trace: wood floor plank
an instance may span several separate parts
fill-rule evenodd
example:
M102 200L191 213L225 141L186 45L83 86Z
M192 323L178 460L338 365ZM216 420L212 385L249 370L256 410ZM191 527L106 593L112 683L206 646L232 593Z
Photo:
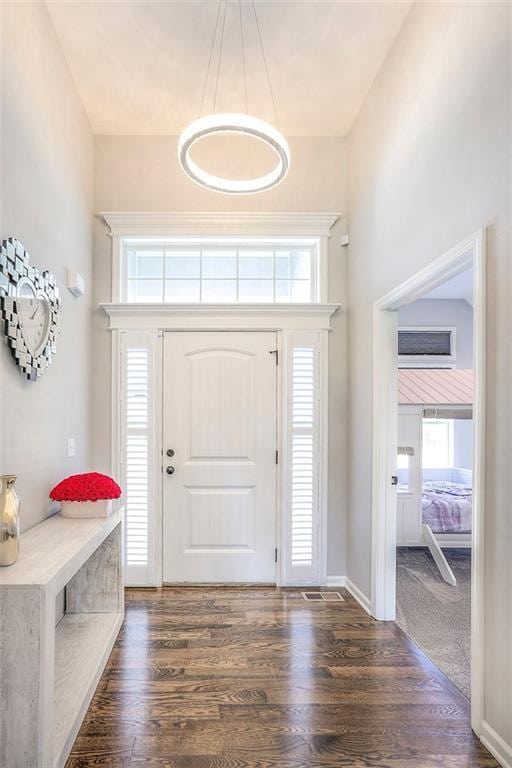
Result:
M379 623L370 618L348 594L344 603L306 604L298 590L210 587L198 588L131 589L126 591L126 619L67 763L67 768L121 767L174 768L410 768L494 768L498 765L473 735L470 727L468 702L392 623Z
M334 764L331 758L327 757L309 755L304 758L291 757L268 758L255 760L233 753L228 760L220 758L216 755L195 756L169 755L162 758L152 757L136 758L132 755L128 761L124 758L109 757L105 758L78 757L72 756L67 764L68 768L124 768L128 765L132 768L331 768ZM427 754L419 764L417 757L407 758L390 757L384 761L379 757L358 758L351 756L338 760L335 765L341 768L416 768L420 764L422 768L493 768L497 764L490 758L480 758L476 760L472 757L437 755Z

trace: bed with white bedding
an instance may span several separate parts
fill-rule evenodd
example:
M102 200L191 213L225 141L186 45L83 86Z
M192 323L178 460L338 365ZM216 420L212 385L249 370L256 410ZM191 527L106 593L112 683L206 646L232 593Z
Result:
M472 488L467 485L444 480L424 480L422 495L422 523L428 525L434 534L471 534L472 504Z

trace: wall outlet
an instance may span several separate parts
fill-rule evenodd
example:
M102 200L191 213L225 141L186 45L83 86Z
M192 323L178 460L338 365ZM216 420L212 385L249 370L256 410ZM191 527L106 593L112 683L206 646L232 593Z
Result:
M74 457L76 454L76 443L75 438L68 438L67 441L67 457Z

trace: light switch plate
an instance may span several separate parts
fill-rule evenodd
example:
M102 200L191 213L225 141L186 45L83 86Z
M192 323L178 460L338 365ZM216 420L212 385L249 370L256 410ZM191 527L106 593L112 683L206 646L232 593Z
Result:
M67 441L67 457L74 457L76 453L76 443L75 438L68 438Z

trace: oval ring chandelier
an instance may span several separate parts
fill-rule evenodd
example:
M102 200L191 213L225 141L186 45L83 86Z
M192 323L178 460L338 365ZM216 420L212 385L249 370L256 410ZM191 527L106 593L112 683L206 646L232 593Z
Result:
M287 174L290 164L290 154L287 142L280 132L267 122L243 113L220 113L206 116L193 122L181 134L178 151L180 163L187 174L196 182L210 189L232 194L248 194L266 190L278 184ZM225 133L247 135L264 143L273 150L277 157L277 163L274 169L268 173L256 178L244 180L235 180L212 175L195 163L190 156L191 146L207 136Z
M178 160L185 173L195 182L208 189L228 194L250 194L267 190L279 184L285 177L289 169L291 158L287 141L279 130L269 123L248 114L248 102L241 0L238 2L245 97L246 113L215 113L219 76L223 50L223 42L228 0L224 0L224 7L214 93L212 114L201 117L206 90L211 66L223 0L220 0L201 100L200 117L185 128L180 137L178 145ZM195 162L190 155L192 147L206 137L220 134L235 134L247 136L262 142L273 151L276 157L276 165L271 171L259 177L248 179L231 179L211 174ZM277 122L277 112L258 20L254 0L252 4L260 46L275 117Z

